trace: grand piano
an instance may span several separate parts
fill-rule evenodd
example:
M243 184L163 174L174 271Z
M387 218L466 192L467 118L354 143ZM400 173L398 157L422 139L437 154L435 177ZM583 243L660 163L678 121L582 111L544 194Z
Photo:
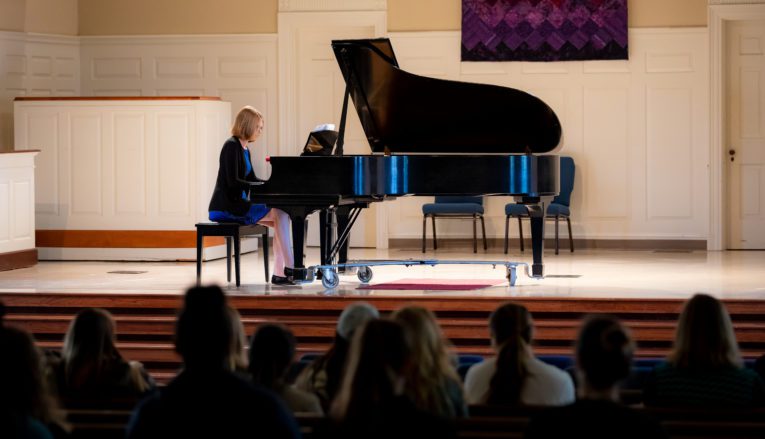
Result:
M523 91L499 86L452 81L418 76L400 69L389 39L333 40L332 47L346 83L346 90L337 142L331 155L269 158L272 172L269 181L251 189L251 200L284 210L291 217L295 267L288 271L297 282L307 277L303 259L305 222L308 215L319 210L328 218L336 208L350 211L350 219L335 241L327 237L322 243L322 264L328 263L346 239L360 210L372 203L404 196L465 195L489 195L512 196L527 207L531 221L533 260L531 272L534 277L543 277L544 204L559 192L559 156L542 154L556 150L561 141L561 124L552 109L541 100ZM349 97L352 101L371 149L371 155L343 155L343 141Z

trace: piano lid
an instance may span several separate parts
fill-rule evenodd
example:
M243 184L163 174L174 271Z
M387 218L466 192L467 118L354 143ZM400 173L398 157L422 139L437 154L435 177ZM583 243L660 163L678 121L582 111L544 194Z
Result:
M337 40L332 42L333 49L372 151L380 153L387 149L394 153L543 153L552 151L560 144L562 131L559 120L550 107L541 100L525 92L507 87L445 80L414 75L400 69L389 40L383 39Z

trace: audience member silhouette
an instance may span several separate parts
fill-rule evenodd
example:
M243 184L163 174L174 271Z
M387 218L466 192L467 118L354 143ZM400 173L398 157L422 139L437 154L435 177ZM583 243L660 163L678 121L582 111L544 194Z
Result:
M318 398L315 394L297 389L286 382L286 376L293 361L296 349L296 341L291 331L284 326L269 324L260 326L253 336L249 352L249 370L254 384L262 386L273 391L282 398L293 412L302 412L324 414Z
M115 344L115 323L110 313L102 309L89 308L81 310L72 321L66 334L60 359L49 355L48 359L57 392L66 405L120 398L138 398L155 387L154 382L139 362L127 362L121 355Z
M160 392L144 400L135 411L128 425L127 438L207 437L238 437L248 431L251 437L274 438L295 438L300 436L295 420L281 401L271 393L257 388L231 371L227 363L231 353L233 335L231 317L223 292L219 287L194 287L186 293L184 305L177 319L175 343L177 351L183 359L183 370Z
M687 407L700 406L751 407L765 405L765 385L755 371L744 368L729 314L721 302L710 295L698 294L686 302L678 322L673 350L666 363L658 366L645 384L644 399L646 406L680 406Z
M2 325L2 317L5 308L0 304L0 437L12 439L48 439L65 435L62 421L56 414L56 400L49 394L43 375L41 357L32 337L24 330Z
M406 394L418 409L447 418L453 418L457 416L466 416L467 412L460 378L450 357L440 328L432 312L422 307L405 307L395 312L392 318L404 327L412 349L411 356L412 367L409 368L406 378Z
M573 402L575 398L574 384L569 374L536 358L531 347L533 324L530 314L524 306L508 302L496 309L492 314L489 321L492 345L497 352L497 356L486 360L471 367L468 371L465 381L466 400L471 404L510 405L565 405Z
M525 437L530 439L572 437L601 438L666 438L667 436L657 421L641 413L619 404L618 383L630 375L634 345L628 332L615 317L605 316L591 316L585 320L579 334L576 347L576 359L579 388L579 400L571 405L549 409L532 418Z
M758 357L755 361L754 365L754 369L758 374L763 381L765 381L765 354L761 355L763 356Z
M359 302L350 305L345 308L339 317L336 326L336 334L333 344L327 352L305 368L295 381L295 385L299 389L316 394L319 398L325 412L327 412L339 388L345 365L346 358L352 337L357 328L361 326L369 320L379 318L379 311L369 303Z
M411 347L404 329L399 323L388 320L370 320L354 337L348 358L347 368L338 394L332 405L330 415L338 429L329 437L356 438L376 438L425 437L445 438L454 436L454 429L448 420L418 409L406 395L408 368L412 367Z

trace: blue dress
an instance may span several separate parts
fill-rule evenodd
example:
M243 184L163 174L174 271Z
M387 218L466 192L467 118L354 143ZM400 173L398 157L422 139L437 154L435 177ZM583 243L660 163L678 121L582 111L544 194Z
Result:
M255 224L263 218L267 214L270 209L264 204L251 204L248 212L242 216L235 215L225 211L209 211L209 220L216 222L233 222L250 225L251 224ZM249 149L242 149L244 157L246 170L244 175L247 175L251 173L253 169L250 159ZM242 194L242 199L248 200L247 192L243 191Z

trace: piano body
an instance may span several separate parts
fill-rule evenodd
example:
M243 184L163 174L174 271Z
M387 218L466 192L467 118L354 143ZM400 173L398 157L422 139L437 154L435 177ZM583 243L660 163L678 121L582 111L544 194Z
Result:
M338 139L333 156L270 157L272 172L269 181L251 189L251 199L285 211L291 216L295 262L292 274L296 280L306 279L303 261L305 218L317 210L329 213L337 207L351 207L351 221L334 244L333 251L345 240L360 210L371 203L402 196L465 195L495 195L512 196L527 206L531 219L533 260L532 276L543 277L544 204L558 193L559 157L554 155L538 155L555 150L561 140L561 125L555 113L540 99L521 91L499 86L459 82L418 76L400 69L388 39L333 41L332 46L346 83L346 94ZM349 96L353 102L372 151L371 155L342 155L345 118ZM332 257L322 251L322 264Z

